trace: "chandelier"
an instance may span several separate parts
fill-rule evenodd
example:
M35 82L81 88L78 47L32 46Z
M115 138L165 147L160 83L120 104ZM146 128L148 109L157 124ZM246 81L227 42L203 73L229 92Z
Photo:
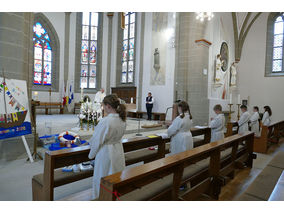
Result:
M213 12L196 12L196 19L201 21L202 22L205 20L203 19L207 19L209 22L214 16Z

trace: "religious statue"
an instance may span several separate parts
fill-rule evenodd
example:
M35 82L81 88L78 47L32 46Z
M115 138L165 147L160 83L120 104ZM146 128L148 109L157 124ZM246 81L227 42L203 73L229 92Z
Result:
M218 54L216 59L216 63L215 78L215 83L222 85L224 84L223 73L221 69L223 62L220 54Z
M154 66L153 66L157 73L158 71L159 73L160 65L160 61L159 52L158 48L155 48L154 57Z
M237 72L235 62L233 62L230 68L230 86L236 86L236 78Z

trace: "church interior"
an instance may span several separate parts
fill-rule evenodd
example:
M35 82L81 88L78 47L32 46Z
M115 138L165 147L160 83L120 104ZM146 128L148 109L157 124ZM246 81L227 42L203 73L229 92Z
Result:
M0 12L0 201L95 201L183 201L284 201L284 101L282 93L284 89L284 47L283 43L284 29L284 12L98 12L89 10L82 12ZM186 147L180 148L183 140Z

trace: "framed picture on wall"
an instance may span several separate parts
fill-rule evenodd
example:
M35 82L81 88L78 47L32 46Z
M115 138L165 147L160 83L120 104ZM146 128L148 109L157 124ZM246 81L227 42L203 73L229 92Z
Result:
M243 105L247 106L248 104L248 100L242 100L242 105Z

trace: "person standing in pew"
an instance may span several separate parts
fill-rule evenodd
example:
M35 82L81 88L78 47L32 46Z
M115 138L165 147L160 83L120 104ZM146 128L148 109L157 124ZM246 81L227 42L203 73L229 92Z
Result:
M193 148L193 142L192 133L191 135L190 129L192 126L192 117L188 103L184 101L180 101L178 104L178 111L180 115L175 118L173 122L170 126L167 131L168 136L171 137L170 150L170 154L175 154L189 150Z
M259 112L259 108L256 106L253 107L253 112L254 112L250 118L250 123L251 131L255 133L255 136L259 136L259 118L260 120Z
M224 135L225 119L224 114L222 112L222 106L218 104L216 105L215 105L213 109L214 111L217 115L215 118L211 118L211 121L209 126L211 129L211 140L210 142L218 141L219 140L224 139Z
M149 92L147 97L146 98L146 102L147 116L148 116L147 120L151 120L152 114L152 110L154 101L154 97L153 99L151 92Z
M270 107L268 106L264 106L264 113L262 119L262 125L265 126L269 126L271 122L271 118L272 112Z
M102 102L103 108L107 116L101 119L97 126L96 126L92 137L89 142L91 149L90 147L89 159L94 159L95 157L94 170L93 183L92 198L95 199L99 196L100 188L100 184L101 178L124 170L125 166L125 160L123 147L121 141L126 129L126 109L125 105L121 104L117 96L112 94L105 97Z
M241 108L240 106L242 113L242 114L238 122L239 130L238 129L238 134L241 134L247 131L248 131L248 122L250 118L250 115L248 111L247 110L247 106L245 105L241 105Z

